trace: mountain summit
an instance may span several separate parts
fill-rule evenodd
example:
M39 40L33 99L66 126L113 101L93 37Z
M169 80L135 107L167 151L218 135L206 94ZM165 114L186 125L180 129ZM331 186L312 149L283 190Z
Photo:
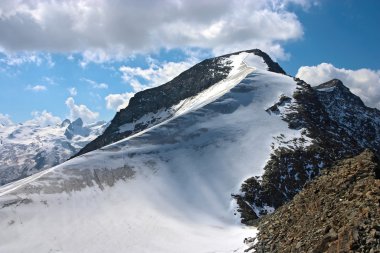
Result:
M189 100L203 91L220 82L225 80L234 71L236 71L236 64L240 64L242 55L247 56L246 61L253 66L259 67L276 73L286 74L284 70L265 53L258 49L253 49L204 60L178 76L172 80L160 86L139 92L134 97L130 99L128 106L117 113L104 133L93 141L86 145L76 156L89 152L130 136L171 118L179 112L184 101Z
M312 87L301 80L289 76L261 50L248 50L205 60L162 86L137 93L126 108L118 112L105 132L80 151L79 155L64 163L0 188L0 252L47 252L51 251L74 252L245 252L244 238L254 236L257 230L240 223L253 224L258 217L272 212L294 196L325 167L342 158L358 154L367 147L379 154L380 115L378 110L365 107L350 91L336 80L318 87Z

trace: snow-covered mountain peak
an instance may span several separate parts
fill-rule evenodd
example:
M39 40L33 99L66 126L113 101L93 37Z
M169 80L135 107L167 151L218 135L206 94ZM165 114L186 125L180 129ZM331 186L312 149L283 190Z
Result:
M72 139L74 136L79 135L84 137L88 137L90 133L91 130L88 128L83 126L83 122L81 118L79 118L77 119L68 125L64 134L68 139Z
M298 79L287 76L281 67L260 50L248 50L206 60L196 65L162 86L137 93L128 106L117 114L103 134L84 148L80 155L66 162L0 188L0 252L49 252L166 252L244 252L243 239L256 233L256 229L242 226L239 219L248 224L259 216L272 211L293 196L307 181L316 176L323 167L332 163L336 158L355 153L367 145L379 151L380 121L379 112L354 103L356 97L348 92L342 93L320 91Z
M80 118L78 118L72 122L71 125L74 127L83 127L83 120Z
M244 51L237 54L233 54L226 57L225 60L225 64L231 66L231 69L229 73L229 77L237 73L242 71L242 68L248 67L252 68L252 70L256 69L263 70L269 70L269 66L266 63L264 59L260 56L251 51Z
M117 251L144 252L244 252L243 239L256 230L242 227L232 194L238 191L242 180L252 175L261 175L264 163L270 156L270 145L274 137L283 132L288 138L300 136L300 130L290 130L287 124L279 117L266 112L267 108L277 102L281 95L291 96L297 86L295 81L288 76L249 66L244 62L245 57L237 53L233 58L236 68L223 65L221 59L207 61L177 81L183 88L161 87L160 91L169 92L195 89L196 93L169 107L172 111L171 117L109 145L72 159L62 164L0 188L0 207L4 216L0 221L0 227L8 226L7 233L1 236L7 243L0 245L0 250L11 251L17 247L15 238L22 240L28 249L39 252L51 249L72 252L81 252L85 248L92 252ZM151 122L151 115L144 113L142 117L134 118L131 123L119 124L126 114L121 114L113 120L118 134L122 134L120 127L133 123L130 128ZM213 80L224 69L223 78L201 90L197 90L192 81ZM154 97L148 92L142 97L154 102ZM135 115L145 108L136 106L133 111ZM38 244L39 238L44 238L50 244ZM86 231L73 237L73 231ZM252 144L263 148L252 150ZM21 220L24 232L20 234L20 224ZM209 68L213 69L214 77L210 76ZM28 210L29 218L24 215L24 210ZM146 102L137 104L145 107ZM169 93L172 97L179 94ZM139 94L135 99L142 99ZM158 115L153 110L152 115ZM107 236L112 231L112 236Z
M64 128L71 124L71 121L68 119L66 119L62 121L61 126L61 127L65 127Z
M95 150L133 135L179 115L187 111L196 109L229 91L233 87L254 70L263 71L268 71L281 74L286 74L284 70L265 53L257 49L253 49L234 53L204 60L163 85L136 93L131 99L128 106L117 113L103 134L84 147L77 155L81 155L93 150Z

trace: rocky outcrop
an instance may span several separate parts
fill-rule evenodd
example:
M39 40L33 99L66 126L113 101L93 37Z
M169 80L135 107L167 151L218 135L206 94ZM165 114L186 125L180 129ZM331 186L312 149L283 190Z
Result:
M91 129L83 126L83 122L81 118L79 118L77 119L68 125L64 134L65 135L67 139L71 140L75 135L79 135L85 137L89 136Z
M288 203L279 208L273 213L262 218L258 225L259 232L257 237L258 241L254 247L257 252L313 252L317 253L328 252L380 252L380 163L376 156L371 151L367 150L355 157L341 161L331 168L324 170L322 174L309 184Z
M245 204L249 204L258 217L267 214L268 207L273 207L268 210L274 210L293 198L303 187L309 181L320 174L321 169L332 165L335 161L356 155L366 148L370 148L380 155L380 114L378 110L366 107L360 99L349 91L340 81L335 79L314 88L301 80L295 78L299 86L293 95L293 103L287 98L281 97L279 102L267 109L269 113L279 114L288 123L290 128L297 129L304 129L304 137L312 140L309 145L296 145L292 147L281 145L273 151L269 160L264 168L265 172L262 177L258 178L253 177L246 180L241 187L241 192L238 196L243 199ZM245 219L241 221L246 224L251 224L254 220ZM241 217L255 217L247 213ZM303 142L302 137L293 141ZM247 210L246 207L239 210Z
M339 80L335 79L330 81L313 88L315 89L319 100L324 107L330 118L334 119L349 135L354 137L357 142L363 147L367 147L380 152L380 111L373 108L366 107L359 97L351 93L349 89Z
M127 107L119 111L112 120L109 126L102 135L97 138L87 145L74 156L77 156L95 150L139 132L151 126L162 122L172 116L168 111L164 117L151 117L150 122L136 123L147 114L156 114L160 111L169 109L184 99L194 96L227 77L231 69L230 63L227 59L232 55L236 55L242 52L253 53L263 58L268 67L268 70L279 73L285 74L285 71L265 53L258 49L254 49L225 55L205 60L188 69L172 80L160 86L142 91L137 93L131 98ZM125 131L120 131L120 127L126 124L135 124L133 128Z

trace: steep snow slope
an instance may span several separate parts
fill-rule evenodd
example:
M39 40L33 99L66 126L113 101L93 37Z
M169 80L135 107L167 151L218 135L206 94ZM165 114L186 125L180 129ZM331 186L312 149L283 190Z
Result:
M207 59L195 65L189 69L183 72L172 80L160 86L142 91L137 93L131 98L127 107L119 111L111 121L104 133L88 144L75 155L77 156L98 149L123 139L140 132L171 118L176 112L175 106L181 103L182 101L198 95L202 92L220 82L226 80L236 68L236 63L239 63L239 59L246 57L250 65L252 63L260 68L265 69L276 73L285 74L284 70L265 53L258 49L243 51Z
M266 109L276 103L282 95L291 96L297 85L291 77L260 69L262 63L249 54L247 58L256 65L250 68L241 60L248 55L239 54L234 60L234 68L226 79L199 94L176 105L178 114L174 117L135 135L100 149L75 158L53 168L0 188L0 252L243 252L242 243L244 238L255 233L254 229L241 226L232 193L236 193L244 179L263 173L262 169L270 155L272 139L281 134L290 139L301 135L299 130L289 130L287 124L279 116L267 113Z
M32 121L28 121L23 124L13 124L6 126L0 126L0 185L28 176L45 169L49 168L67 160L71 156L78 151L86 144L102 133L106 126L105 122L100 122L83 127L82 119L78 119L72 123L67 119L60 125L39 126Z

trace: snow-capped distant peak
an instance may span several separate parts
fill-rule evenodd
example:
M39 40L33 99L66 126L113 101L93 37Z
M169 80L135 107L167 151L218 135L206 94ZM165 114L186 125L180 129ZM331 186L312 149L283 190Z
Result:
M59 125L39 125L32 121L27 121L22 124L2 125L0 121L0 185L2 185L24 177L28 176L56 165L66 160L89 142L102 133L106 126L105 122L100 122L89 125L83 125L83 121L79 119L73 122L67 119Z

